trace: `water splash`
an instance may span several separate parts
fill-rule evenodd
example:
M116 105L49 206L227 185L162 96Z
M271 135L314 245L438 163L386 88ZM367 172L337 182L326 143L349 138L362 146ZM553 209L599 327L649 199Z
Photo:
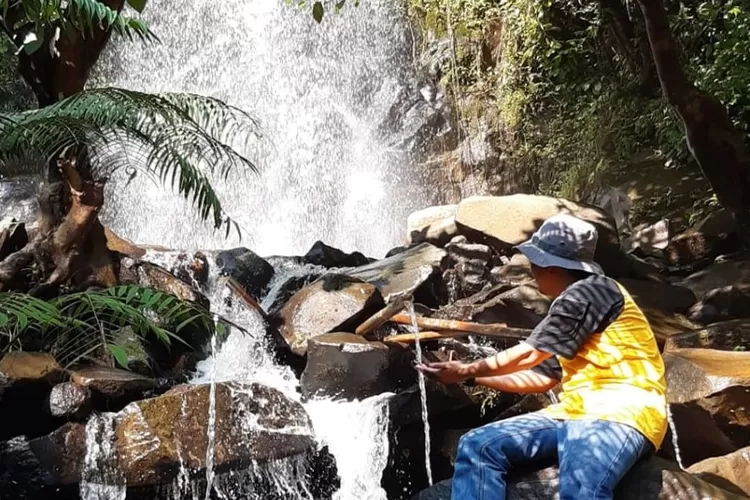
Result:
M115 414L93 414L85 426L85 453L83 469L81 473L80 492L81 500L126 500L126 483L122 473L118 466L115 445Z
M206 466L206 487L205 500L209 500L214 478L215 434L216 412L216 364L214 364L211 371L207 431ZM211 353L216 352L217 348L216 335L211 336ZM214 317L214 322L218 324L218 317Z
M433 481L430 458L431 453L430 430L427 402L427 395L425 383L425 375L420 371L418 371L418 381L420 392L422 418L424 423L425 445L425 466L429 486L432 486ZM418 364L422 364L422 356L421 343L419 337L419 328L417 322L416 315L413 302L410 301L406 303L406 309L411 318L411 329L415 336L416 360Z
M672 443L675 455L675 458L680 469L685 471L685 468L682 461L681 452L679 448L677 431L670 405L668 403L666 408L668 424L670 428L672 435Z

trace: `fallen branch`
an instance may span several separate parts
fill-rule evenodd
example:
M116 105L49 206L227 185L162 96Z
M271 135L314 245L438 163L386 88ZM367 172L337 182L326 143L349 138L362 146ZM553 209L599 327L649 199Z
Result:
M389 304L369 318L358 327L356 328L355 333L358 335L363 336L373 331L391 319L395 315L402 311L405 306L405 300L398 300Z
M483 324L452 320L441 319L416 316L416 323L419 329L433 332L437 331L441 332L462 333L466 335L480 335L513 339L524 339L529 335L530 330L508 327L506 323ZM412 325L412 319L410 315L404 314L397 314L390 319L398 324Z
M233 277L227 277L226 282L226 286L232 291L235 296L241 300L248 309L258 311L265 320L267 316L265 312L255 299L253 299L239 283Z
M402 343L407 344L414 343L418 337L420 342L430 341L451 338L460 338L475 334L474 333L465 331L423 331L416 334L412 333L392 335L384 338L381 342L388 343ZM522 341L527 338L529 330L507 328L507 331L493 335L484 335Z

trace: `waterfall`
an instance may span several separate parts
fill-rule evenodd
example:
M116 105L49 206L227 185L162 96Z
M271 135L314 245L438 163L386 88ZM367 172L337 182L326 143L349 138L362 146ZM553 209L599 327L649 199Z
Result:
M415 76L413 35L405 19L404 4L391 0L370 0L357 7L347 4L340 14L333 14L333 4L321 25L312 18L309 4L301 9L284 0L185 0L177 6L169 2L151 2L143 15L162 43L151 46L119 40L109 46L91 80L90 86L110 85L151 92L190 92L217 97L258 117L265 137L245 153L263 170L260 176L241 174L215 184L229 214L243 229L242 244L262 255L302 254L318 239L348 251L357 250L379 258L392 247L403 243L404 223L409 213L433 202L433 191L418 163L426 138L439 133L441 109ZM168 196L148 178L138 175L125 190L127 172L121 172L110 185L103 218L107 226L133 241L179 249L225 248L239 244L236 235L225 240L223 232L207 227L177 196Z

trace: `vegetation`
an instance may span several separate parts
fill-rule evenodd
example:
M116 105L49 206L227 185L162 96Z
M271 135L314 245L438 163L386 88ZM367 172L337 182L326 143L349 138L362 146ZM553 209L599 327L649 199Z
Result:
M697 170L686 143L684 130L669 102L660 97L658 73L649 44L645 20L636 4L611 0L579 3L568 0L410 0L410 13L426 32L450 41L451 50L443 65L442 80L456 100L463 128L470 133L480 120L490 121L507 159L505 167L518 170L528 190L588 200L601 184L617 185L627 180L642 159L655 156L669 169ZM748 0L732 0L712 2L666 2L669 21L675 33L679 59L686 69L686 78L727 104L733 125L747 135L750 104L747 94L750 72L747 52L750 6ZM676 208L695 211L710 204L712 193L706 191L686 197L660 197L657 216ZM669 206L669 201L679 199L677 206Z

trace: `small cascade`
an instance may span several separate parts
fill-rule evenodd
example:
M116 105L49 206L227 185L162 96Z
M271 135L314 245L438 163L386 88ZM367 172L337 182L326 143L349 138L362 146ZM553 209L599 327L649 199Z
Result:
M105 414L92 415L86 425L85 432L85 453L83 469L81 473L80 494L82 500L126 500L126 483L118 466L115 447L114 419L115 414Z
M205 500L210 500L211 489L213 485L214 475L215 432L216 410L215 406L216 400L216 363L212 366L210 386L208 415L207 434L206 465L206 485ZM214 353L217 349L216 335L214 334L211 339L211 352ZM215 317L215 323L218 324L218 317Z
M669 403L666 408L668 424L670 428L672 436L672 443L674 450L676 460L680 469L685 470L682 460L681 456L681 452L679 448L677 431L672 412Z
M418 380L420 393L422 417L424 423L425 445L425 464L428 483L431 487L433 483L430 459L431 448L430 437L430 429L427 405L427 396L425 382L425 377L422 372L418 372ZM422 355L421 344L419 338L419 329L416 318L413 301L406 302L406 309L412 320L412 332L415 336L416 360L418 364L422 362Z

